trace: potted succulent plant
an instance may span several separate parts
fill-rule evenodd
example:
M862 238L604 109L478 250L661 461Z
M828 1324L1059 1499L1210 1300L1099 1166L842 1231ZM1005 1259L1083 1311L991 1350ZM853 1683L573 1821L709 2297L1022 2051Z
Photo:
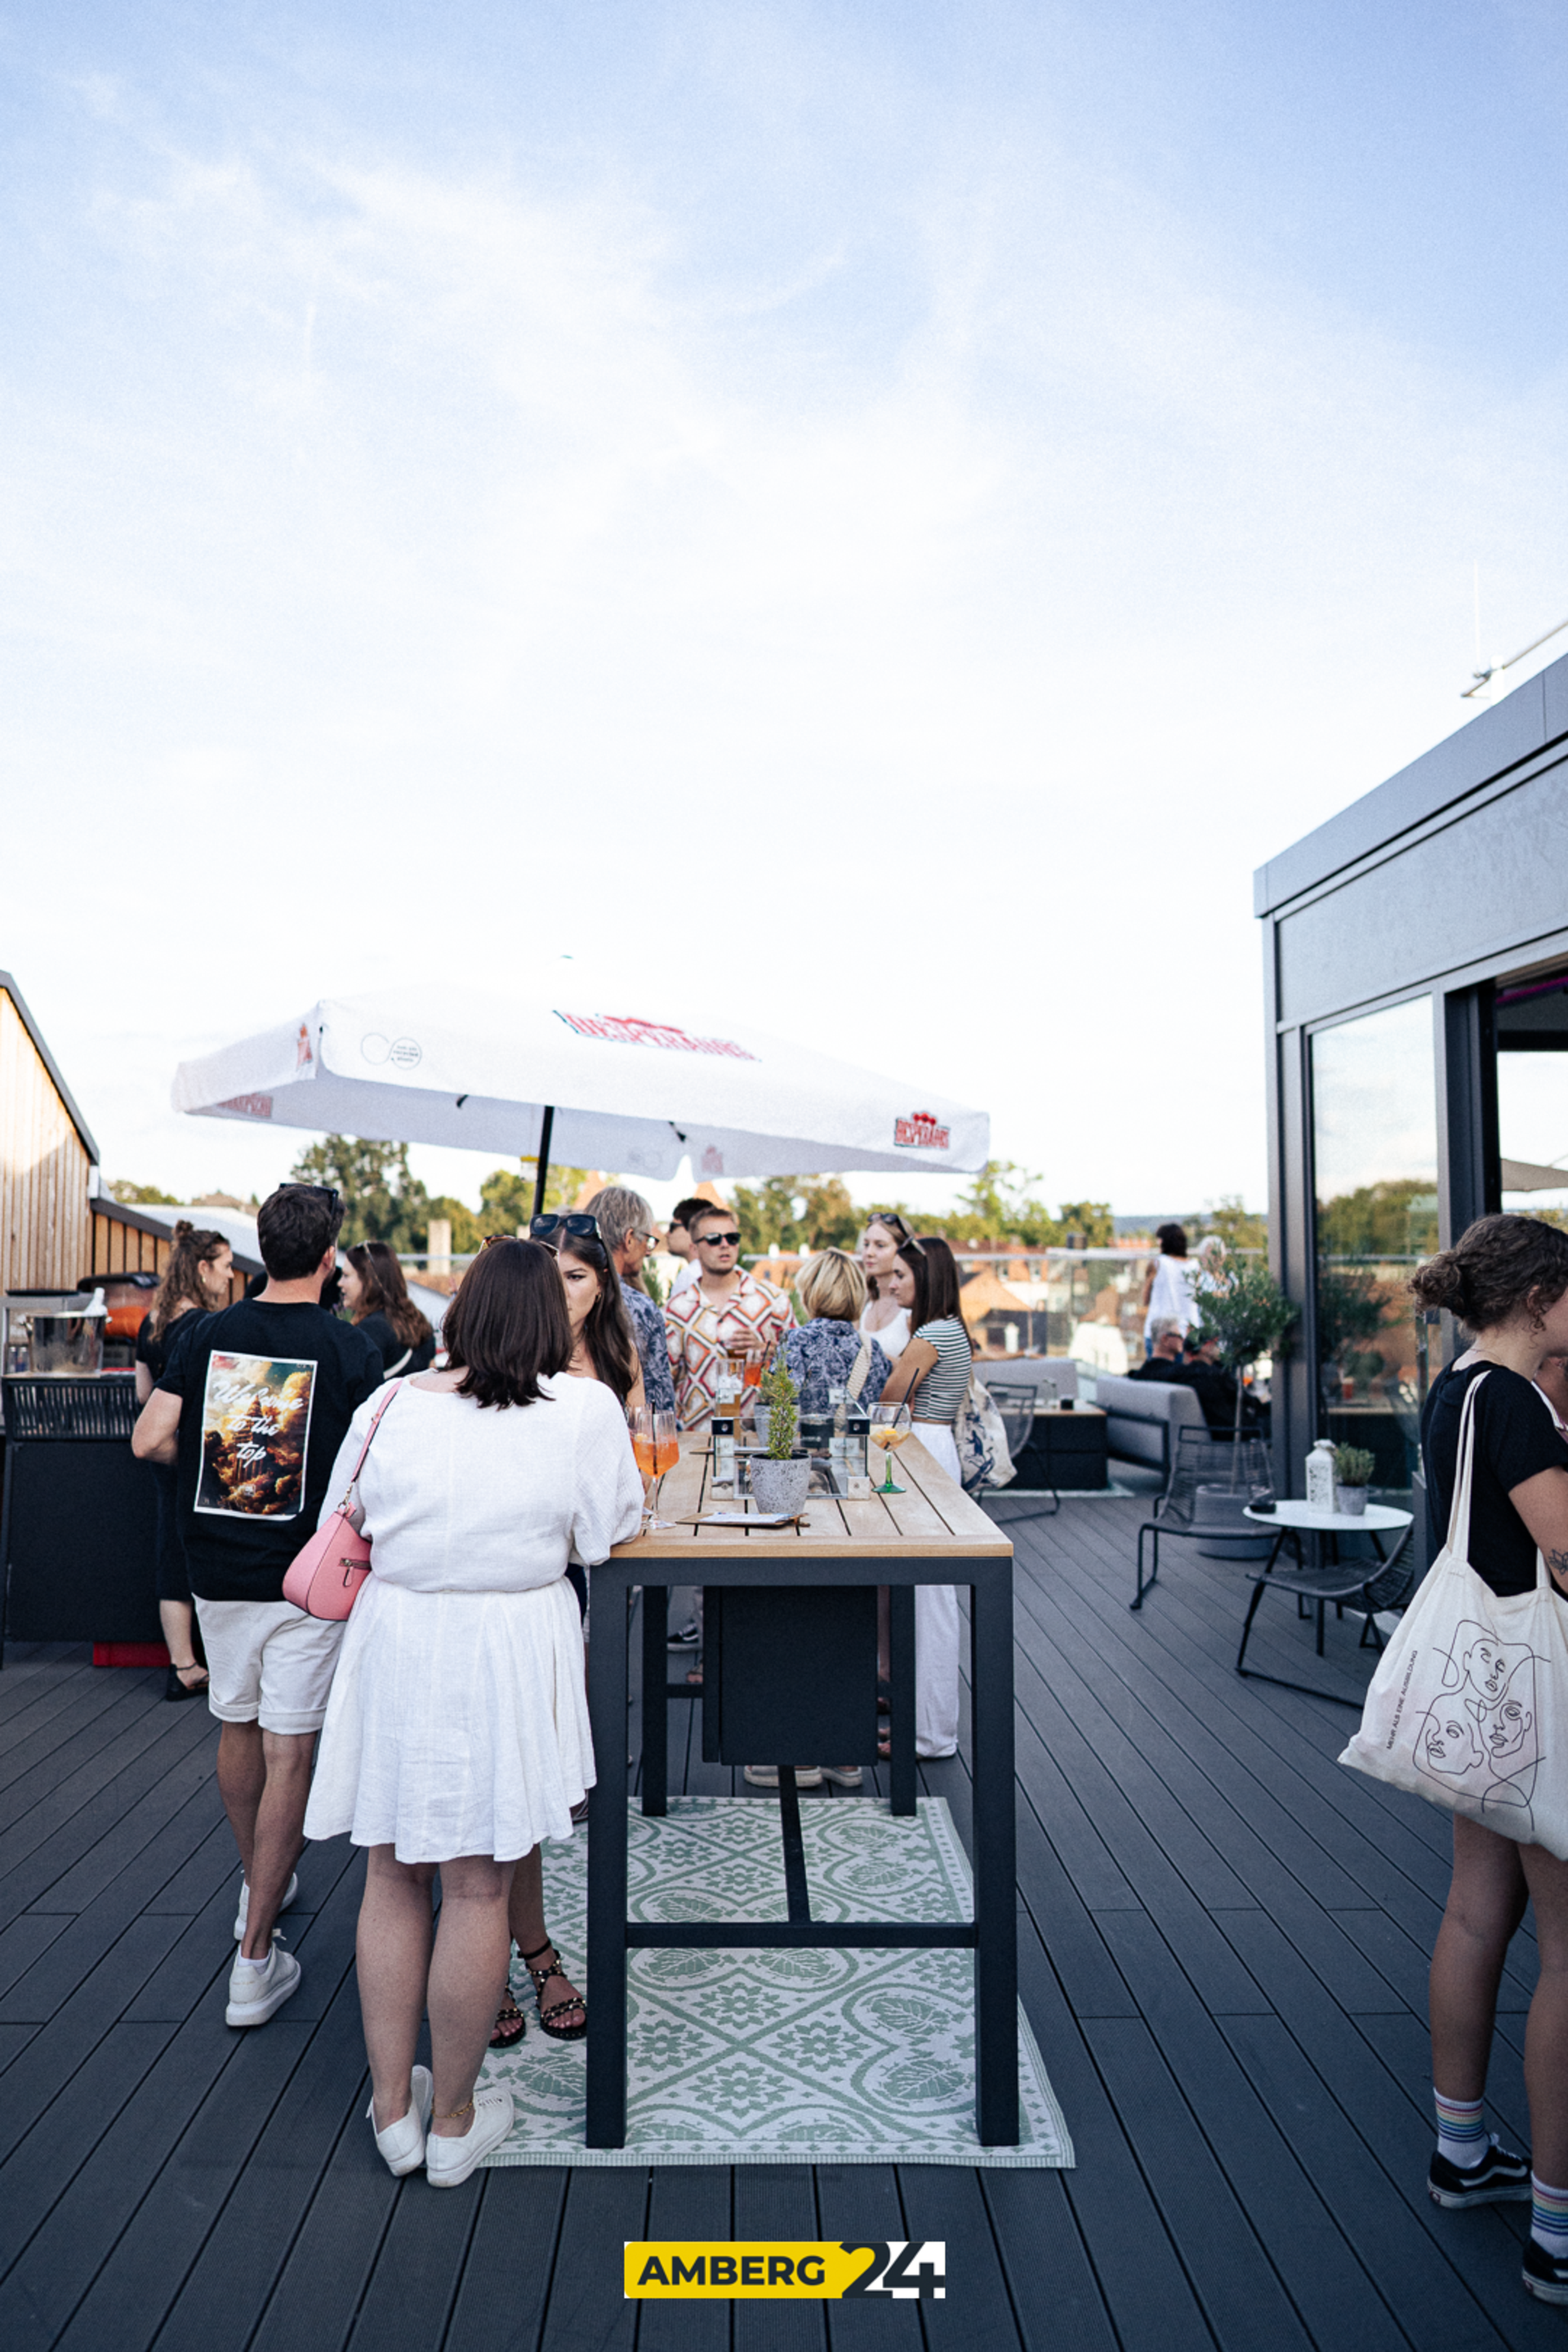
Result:
M1375 1458L1369 1450L1341 1444L1334 1447L1335 1507L1342 1514L1358 1516L1365 1512L1369 1488L1375 1468Z
M808 1458L795 1459L794 1452L798 1426L796 1405L797 1391L779 1349L763 1380L760 1393L768 1410L765 1454L751 1457L751 1495L763 1513L796 1515L806 1500L812 1466Z

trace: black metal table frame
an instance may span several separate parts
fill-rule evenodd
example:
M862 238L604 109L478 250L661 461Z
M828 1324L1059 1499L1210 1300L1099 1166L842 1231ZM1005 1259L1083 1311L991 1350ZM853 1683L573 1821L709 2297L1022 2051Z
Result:
M815 1921L810 1915L793 1769L780 1771L787 1916L784 1921L652 1922L627 1918L627 1805L618 1759L624 1751L628 1698L627 1589L656 1564L630 1555L595 1565L588 1687L593 1734L600 1771L589 1811L587 1972L594 2019L586 2047L586 2142L591 2147L620 2147L626 2143L627 1951L631 1948L972 1948L974 1952L976 2134L984 2146L1015 2146L1018 2138L1018 2079L1012 1557L897 1558L802 1550L793 1558L759 1549L755 1559L708 1557L693 1546L689 1580L705 1586L885 1584L890 1587L891 1811L909 1816L915 1811L914 1699L914 1585L969 1583L971 1617L973 1921ZM684 1696L700 1696L667 1682L668 1586L643 1586L643 1811L662 1816L668 1802L668 1702L672 1687Z
M1379 1538L1384 1530L1365 1528L1377 1557L1367 1576L1339 1590L1318 1590L1306 1580L1313 1574L1301 1565L1300 1537L1304 1532L1328 1538L1335 1554L1334 1566L1338 1569L1338 1529L1300 1528L1281 1525L1278 1530L1265 1568L1253 1573L1254 1591L1244 1622L1234 1671L1242 1678L1257 1680L1360 1710L1364 1703L1362 1697L1353 1698L1245 1667L1243 1663L1255 1615L1268 1590L1294 1591L1300 1603L1302 1599L1316 1602L1316 1655L1324 1656L1324 1611L1326 1602L1362 1596L1363 1622L1358 1648L1366 1646L1369 1632L1376 1652L1384 1647L1375 1625L1375 1613L1366 1597L1367 1589L1390 1563ZM1301 1581L1276 1580L1274 1571L1287 1541L1293 1541ZM1407 1529L1398 1531L1401 1545L1406 1539ZM1327 1569L1318 1571L1325 1580L1331 1571Z

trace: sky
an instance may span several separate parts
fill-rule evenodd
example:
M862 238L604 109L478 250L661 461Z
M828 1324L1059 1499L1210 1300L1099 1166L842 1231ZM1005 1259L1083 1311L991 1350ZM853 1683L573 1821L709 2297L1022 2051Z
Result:
M1038 1172L1043 1195L1157 1212L1265 1190L1261 973L1251 869L1460 725L1479 657L1506 656L1568 614L1568 322L1560 297L1568 16L1539 0L1045 5L97 5L73 9L0 5L0 947L100 1141L106 1172L180 1192L268 1190L307 1137L179 1118L167 1106L175 1063L347 992L422 971L500 992L525 953L616 962L656 1019L662 977L725 1011L988 1108L994 1152ZM416 1150L431 1187L475 1199L489 1158Z

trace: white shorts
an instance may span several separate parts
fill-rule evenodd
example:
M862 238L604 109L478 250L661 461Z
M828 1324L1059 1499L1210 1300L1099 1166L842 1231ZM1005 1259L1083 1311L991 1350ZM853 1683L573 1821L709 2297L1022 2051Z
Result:
M268 1603L200 1599L195 1601L208 1665L210 1710L221 1722L258 1722L264 1730L290 1735L314 1734L322 1724L346 1623L314 1619L288 1601Z

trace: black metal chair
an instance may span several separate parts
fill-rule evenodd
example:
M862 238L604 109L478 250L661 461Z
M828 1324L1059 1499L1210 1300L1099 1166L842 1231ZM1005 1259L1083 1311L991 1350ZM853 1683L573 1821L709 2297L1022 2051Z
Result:
M1159 1575L1161 1540L1233 1540L1255 1532L1240 1516L1237 1503L1267 1502L1274 1498L1273 1475L1268 1447L1259 1438L1245 1436L1238 1443L1206 1431L1180 1430L1170 1475L1151 1519L1140 1524L1137 1541L1137 1589L1130 1609L1139 1611ZM1145 1540L1150 1539L1152 1567L1144 1576ZM1225 1496L1225 1507L1215 1507L1215 1494Z
M988 1388L992 1402L1002 1420L1010 1457L1016 1463L1034 1436L1041 1386L997 1382ZM1059 1508L1060 1496L1053 1483L1047 1489L1027 1489L1016 1494L1009 1487L999 1488L994 1498L1022 1502L1027 1496L1031 1508L1008 1514L1008 1522L1028 1516L1054 1515ZM1034 1499L1041 1492L1049 1494L1049 1504Z
M1264 1593L1273 1590L1296 1595L1299 1615L1303 1601L1316 1610L1316 1655L1323 1657L1326 1604L1352 1601L1362 1609L1363 1621L1357 1646L1381 1653L1384 1643L1374 1621L1379 1612L1405 1605L1416 1580L1414 1518L1400 1538L1391 1557L1384 1559L1375 1531L1367 1531L1377 1557L1372 1560L1342 1561L1338 1559L1312 1567L1302 1559L1299 1529L1280 1528L1268 1563L1251 1572L1254 1589L1244 1622L1235 1666L1236 1674L1360 1709L1362 1697L1352 1698L1246 1667L1244 1662L1253 1623ZM1281 1570L1277 1564L1287 1539L1294 1543L1298 1564Z

